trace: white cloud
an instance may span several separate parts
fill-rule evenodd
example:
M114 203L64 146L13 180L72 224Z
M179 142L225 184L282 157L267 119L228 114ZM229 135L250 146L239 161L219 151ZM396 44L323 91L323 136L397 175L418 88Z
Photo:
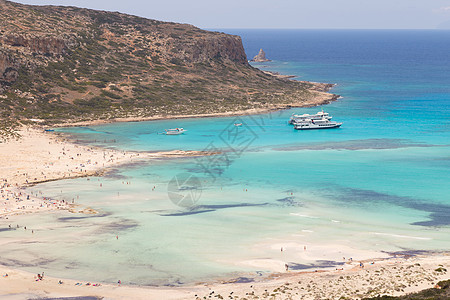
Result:
M442 7L438 9L437 9L432 10L436 13L450 13L450 6L446 6L448 7Z

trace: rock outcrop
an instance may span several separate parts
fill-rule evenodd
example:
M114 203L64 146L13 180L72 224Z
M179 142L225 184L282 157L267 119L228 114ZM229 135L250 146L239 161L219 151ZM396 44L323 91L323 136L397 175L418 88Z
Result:
M0 51L0 93L4 92L7 87L8 87L17 80L18 76L18 65L14 63L14 61L10 59L8 55L7 54Z
M242 64L246 65L248 64L246 55L243 46L240 36L231 36L222 37L218 38L214 37L203 38L198 40L191 46L185 51L190 54L185 57L186 61L196 62L200 62L207 61L213 59L225 59L233 61Z
M265 51L264 53L263 49L260 49L259 53L250 61L253 62L267 62L272 60L267 59L266 56Z
M21 47L25 48L31 52L36 54L51 55L63 55L67 49L67 42L62 38L51 36L27 35L27 36L15 34L9 34L1 38L3 39L2 43L14 47Z

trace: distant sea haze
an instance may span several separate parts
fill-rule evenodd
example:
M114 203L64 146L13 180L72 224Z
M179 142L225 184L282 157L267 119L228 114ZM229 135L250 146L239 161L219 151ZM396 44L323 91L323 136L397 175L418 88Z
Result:
M344 98L323 107L300 108L260 115L223 118L183 119L57 129L84 143L127 150L153 151L177 149L188 150L220 150L222 156L165 160L119 168L110 177L67 180L42 184L32 188L53 197L78 200L79 204L98 210L102 214L71 218L64 212L20 217L31 227L51 228L38 243L15 243L16 236L10 231L0 232L4 244L0 250L1 262L12 262L34 272L51 270L53 276L112 282L151 285L179 284L242 275L247 278L275 270L278 262L284 269L284 253L309 251L324 254L322 262L293 255L288 262L294 267L315 266L340 266L343 256L357 259L387 256L386 252L450 249L450 84L450 31L416 30L222 30L242 37L248 58L252 58L263 48L271 62L252 64L260 69L292 75L297 79L338 84L332 91ZM343 125L338 130L296 131L287 122L292 113L315 113L322 108ZM171 180L185 173L198 179L197 186L185 185L184 192L202 191L192 206L184 207L175 204L169 196ZM158 134L169 128L186 128L184 135L170 136ZM40 258L29 264L30 256Z

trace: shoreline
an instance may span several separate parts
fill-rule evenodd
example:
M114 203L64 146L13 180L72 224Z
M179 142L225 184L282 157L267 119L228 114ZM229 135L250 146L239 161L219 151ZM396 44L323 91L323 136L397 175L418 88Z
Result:
M56 278L47 276L41 281L37 280L37 276L29 272L19 270L0 265L0 283L6 283L0 285L0 296L17 296L13 299L28 299L28 297L94 297L112 299L201 299L215 297L230 297L236 299L301 299L338 299L342 297L353 299L383 295L397 296L404 295L433 287L440 281L448 279L447 271L438 271L450 268L450 252L429 252L431 253L414 255L406 254L393 255L385 259L377 260L353 261L346 262L341 268L331 269L309 269L300 271L272 272L260 278L237 277L226 280L214 280L213 282L189 284L171 287L163 286L145 286L82 281L78 280ZM365 264L361 268L360 263Z
M262 70L260 70L266 74L271 75L278 78L287 79L297 78L299 76L295 75L287 75L281 74L278 72Z
M46 128L53 127L67 127L90 126L122 122L135 122L152 121L177 119L196 118L206 118L229 117L261 114L294 108L306 108L329 104L342 98L340 95L329 93L329 92L336 84L321 83L317 82L299 81L307 84L311 84L313 86L307 90L315 96L311 99L301 103L273 104L263 108L252 108L244 110L231 111L215 113L209 113L185 115L158 115L147 117L139 117L135 116L129 117L124 117L108 119L102 119L78 121L70 121L66 123L58 123L51 125L45 126ZM276 75L272 74L270 75L277 77ZM290 75L282 75L285 76L292 76Z
M184 115L157 116L145 117L132 117L116 118L105 120L101 119L84 121L79 121L67 123L58 123L47 127L68 127L87 126L91 126L115 123L130 122L158 121L165 120L172 120L194 118L211 118L230 117L261 114L294 108L301 108L314 107L328 104L341 98L339 95L336 95L325 101L316 104L312 104L307 106L299 105L300 106L292 105L288 105L278 106L271 108L251 109L239 111L206 114Z

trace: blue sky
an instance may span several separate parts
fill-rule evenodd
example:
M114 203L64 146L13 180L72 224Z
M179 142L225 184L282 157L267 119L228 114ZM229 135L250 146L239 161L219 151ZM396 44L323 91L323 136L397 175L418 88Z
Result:
M223 0L219 1L211 0L129 0L125 1L99 0L18 0L19 3L35 4L70 5L89 8L122 12L154 19L192 24L202 28L315 28L354 29L430 29L441 28L450 29L450 0L307 0Z

